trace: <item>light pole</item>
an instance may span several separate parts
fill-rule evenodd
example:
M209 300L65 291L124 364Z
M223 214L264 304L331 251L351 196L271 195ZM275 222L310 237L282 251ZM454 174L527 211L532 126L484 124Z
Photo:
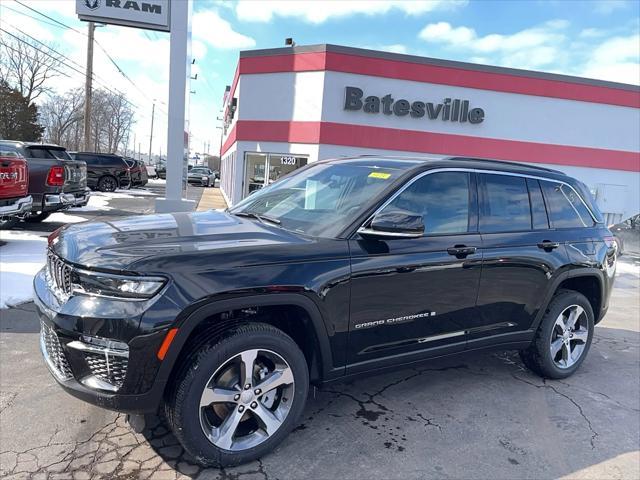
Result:
M93 66L93 49L95 25L94 22L88 22L88 32L87 55L86 67L85 90L84 115L84 150L88 152L91 151L91 133L90 131L92 86Z
M148 161L150 165L151 163L152 148L153 134L154 122L155 104L156 100L154 99L152 108L151 127L150 135L149 148L149 154Z

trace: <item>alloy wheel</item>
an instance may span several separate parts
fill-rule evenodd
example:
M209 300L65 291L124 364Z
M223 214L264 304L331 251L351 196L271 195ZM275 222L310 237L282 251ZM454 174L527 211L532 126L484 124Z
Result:
M552 330L550 347L551 355L554 363L558 368L565 369L572 367L581 357L585 349L589 337L588 322L586 313L584 309L578 305L571 305L564 309L557 318Z
M255 447L270 438L283 424L292 406L294 391L294 382L293 371L285 360L275 352L261 349L245 350L224 362L209 379L200 399L200 421L203 432L212 444L224 450L240 451Z
M106 177L102 179L101 184L102 190L106 192L113 192L117 189L117 185L114 179L109 177Z

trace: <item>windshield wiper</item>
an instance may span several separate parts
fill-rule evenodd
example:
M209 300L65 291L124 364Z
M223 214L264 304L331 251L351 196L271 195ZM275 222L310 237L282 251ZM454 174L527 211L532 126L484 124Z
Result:
M282 223L279 219L265 215L257 214L253 212L248 212L244 211L242 212L236 212L232 214L239 216L258 219L259 221L263 223L267 222L279 225Z

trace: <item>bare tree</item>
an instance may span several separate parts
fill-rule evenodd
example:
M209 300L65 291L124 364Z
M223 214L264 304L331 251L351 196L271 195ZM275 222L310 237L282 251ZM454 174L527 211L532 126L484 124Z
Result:
M125 150L131 129L135 123L133 107L122 94L100 89L93 91L92 100L92 115L90 125L93 151L97 152L114 153ZM84 128L84 90L81 88L69 91L62 95L52 95L41 107L41 122L45 128L45 139L50 142L60 144L71 150L79 150L83 148Z
M40 118L41 122L45 128L45 136L50 142L67 146L77 149L76 138L77 127L83 117L83 108L84 94L82 88L69 91L62 95L53 95L45 102L41 105L40 112Z
M24 36L7 32L3 30L0 36L0 68L3 79L22 94L30 103L44 93L49 91L47 80L61 74L56 68L62 63L62 56L51 49Z

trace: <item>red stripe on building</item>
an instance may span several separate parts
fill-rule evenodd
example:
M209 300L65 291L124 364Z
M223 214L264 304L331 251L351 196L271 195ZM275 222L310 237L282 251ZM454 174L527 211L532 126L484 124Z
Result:
M223 147L223 153L229 149L235 141L257 141L340 145L365 148L475 157L522 162L598 168L640 172L640 153L614 150L477 137L471 136L406 130L326 122L248 121L238 120Z
M640 108L640 89L635 91L564 81L521 76L504 73L497 73L451 67L414 63L405 61L329 52L311 52L282 55L244 57L239 60L239 75L248 74L286 72L321 71L325 70L372 76L455 86L510 93L557 98ZM234 78L234 83L231 91L233 96L238 78Z

